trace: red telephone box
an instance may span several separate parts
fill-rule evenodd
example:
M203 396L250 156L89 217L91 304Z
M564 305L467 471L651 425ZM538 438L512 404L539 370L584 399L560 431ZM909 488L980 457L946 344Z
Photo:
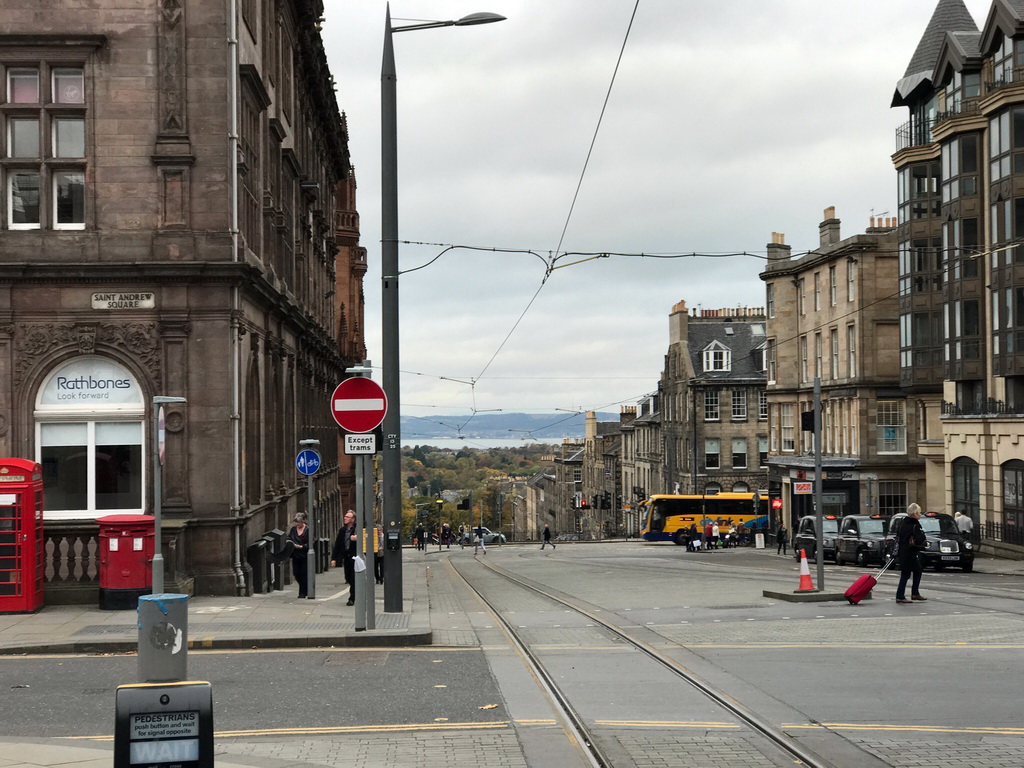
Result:
M0 458L0 613L16 613L35 612L43 606L44 555L43 522L43 486L41 465L36 462L18 458Z

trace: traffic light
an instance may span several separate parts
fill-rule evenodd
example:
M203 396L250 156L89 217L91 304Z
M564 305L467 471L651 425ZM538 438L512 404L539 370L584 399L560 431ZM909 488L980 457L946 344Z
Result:
M801 431L806 432L815 432L815 412L813 411L807 411L801 412Z
M470 510L470 499L467 497L457 504L457 509L464 510Z
M603 509L611 509L611 495L609 491L605 491L602 498L601 507Z
M588 500L585 498L581 497L579 503L579 507L582 509L588 509L590 505L589 504Z

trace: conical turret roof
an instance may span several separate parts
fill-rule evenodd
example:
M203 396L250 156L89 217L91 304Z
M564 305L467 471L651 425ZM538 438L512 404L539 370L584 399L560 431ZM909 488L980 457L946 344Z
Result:
M967 32L978 33L978 28L973 18L962 0L939 0L931 19L909 63L904 76L897 84L892 106L905 105L910 95L925 83L930 83L932 74L947 32Z

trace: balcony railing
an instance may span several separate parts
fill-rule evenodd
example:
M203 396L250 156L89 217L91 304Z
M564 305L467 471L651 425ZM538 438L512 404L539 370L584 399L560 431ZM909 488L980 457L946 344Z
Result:
M943 401L941 415L946 416L1024 416L1024 408L1006 404L1004 401L988 398L979 402L959 404Z
M896 147L897 151L912 147L930 144L933 140L932 129L938 119L934 117L926 120L913 119L896 128Z

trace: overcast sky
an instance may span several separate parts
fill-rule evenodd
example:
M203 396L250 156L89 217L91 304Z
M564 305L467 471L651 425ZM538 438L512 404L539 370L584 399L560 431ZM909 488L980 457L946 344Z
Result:
M668 313L677 301L705 308L764 305L764 289L758 276L772 231L782 232L796 254L816 247L823 209L834 204L845 237L864 231L871 216L895 215L894 128L908 119L906 109L888 105L937 3L930 0L641 0L626 39L636 0L392 0L394 26L416 19L453 19L479 10L500 13L508 20L490 25L396 33L399 138L399 238L431 244L400 246L402 414L411 417L498 410L529 413L595 409L615 412L656 388L668 342ZM367 342L372 363L380 367L380 70L385 10L384 0L329 0L323 31L341 109L347 114L362 233L370 264L365 281ZM753 256L666 259L612 256L553 270L541 287L555 251L663 254L749 252ZM622 57L574 209L570 212L621 49ZM979 26L986 18L989 1L966 0ZM421 270L449 244L509 250L500 252L452 249Z

